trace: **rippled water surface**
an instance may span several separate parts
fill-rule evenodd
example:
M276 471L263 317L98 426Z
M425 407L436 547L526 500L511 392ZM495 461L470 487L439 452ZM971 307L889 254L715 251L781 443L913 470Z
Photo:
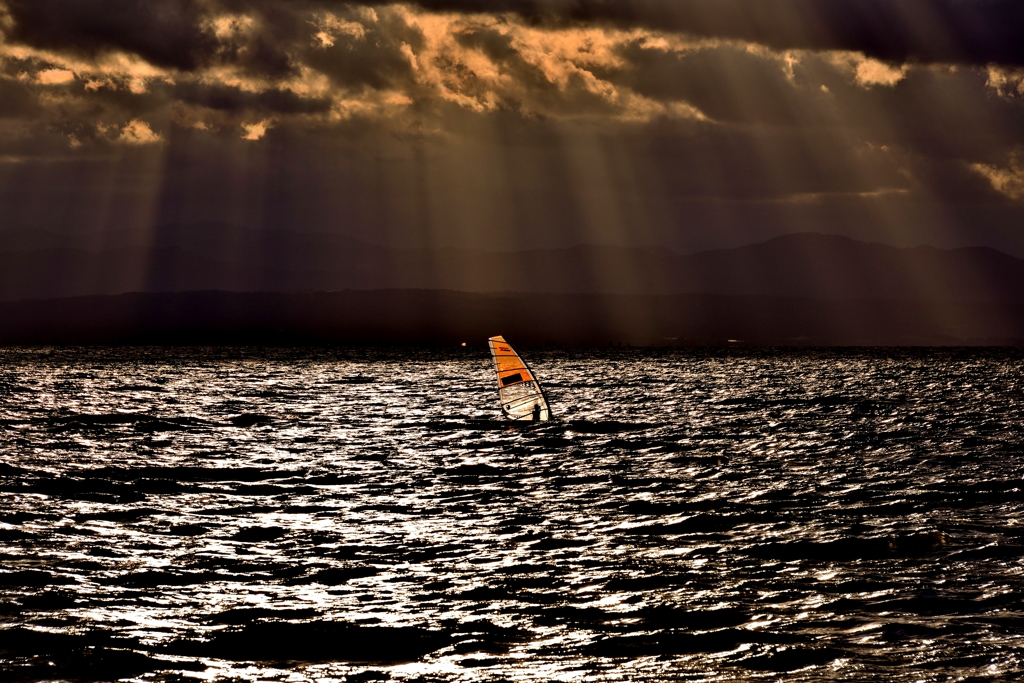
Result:
M558 422L516 427L499 419L494 381L484 350L53 349L0 351L0 677L6 680L565 680L1020 680L1024 675L1023 384L1017 351L522 351L549 392Z

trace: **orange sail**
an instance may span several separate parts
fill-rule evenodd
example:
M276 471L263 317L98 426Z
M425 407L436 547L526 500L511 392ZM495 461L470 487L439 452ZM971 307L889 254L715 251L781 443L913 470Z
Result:
M546 421L551 419L551 413L544 393L532 372L501 335L489 338L489 344L496 371L502 409L505 416L512 420L535 421Z

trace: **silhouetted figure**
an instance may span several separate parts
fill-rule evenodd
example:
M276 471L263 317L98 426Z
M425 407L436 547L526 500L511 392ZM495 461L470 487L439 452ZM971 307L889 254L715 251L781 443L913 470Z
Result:
M539 403L534 405L533 410L533 421L540 421L541 408Z

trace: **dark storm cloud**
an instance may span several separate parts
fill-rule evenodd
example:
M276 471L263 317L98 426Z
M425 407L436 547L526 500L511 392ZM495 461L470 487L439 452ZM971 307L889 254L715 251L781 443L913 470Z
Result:
M218 36L211 19L217 16L219 8L216 3L192 0L5 0L14 27L7 36L9 40L38 48L91 56L117 51L135 54L155 66L191 71L212 63L225 62L236 64L251 72L274 77L283 77L295 72L286 50L295 37L296 25L301 23L294 6L269 4L260 9L270 21L261 26L262 30L240 42L236 37Z
M924 155L958 155L973 162L997 163L992 150L1017 144L1011 130L1021 122L1021 105L1013 100L1024 79L1013 71L995 75L978 69L962 69L959 73L873 61L854 50L885 59L983 59L1013 60L1019 44L1001 39L1019 29L1018 12L999 0L922 1L818 0L671 0L530 2L459 0L421 0L416 7L449 12L435 15L405 5L312 0L183 0L177 3L136 0L8 0L7 44L46 47L51 52L32 55L11 52L4 62L7 117L45 107L56 129L75 130L89 114L106 128L141 117L157 128L169 119L205 130L251 124L268 115L319 115L320 126L365 116L394 129L449 130L451 105L480 113L507 111L540 118L601 118L613 122L650 122L662 117L742 125L826 128L839 126L877 144L905 145ZM144 57L155 69L110 58L126 51ZM95 61L60 63L61 48L70 55L93 54ZM693 40L692 35L756 41ZM529 18L530 22L488 13L498 11ZM814 48L826 51L782 52L784 48ZM624 29L644 25L664 31Z
M217 84L213 85L193 81L180 84L169 89L174 99L186 103L223 111L248 111L273 114L299 114L322 113L328 111L331 106L330 100L319 98L303 98L290 91L272 89L260 92L246 92L237 87Z
M612 25L684 33L695 36L752 42L778 50L850 50L891 62L915 61L972 64L1024 65L1024 7L1016 0L632 0L420 0L416 5L431 11L500 14L508 11L540 25ZM6 0L14 26L9 38L35 47L93 54L105 50L121 50L137 54L153 64L190 71L216 58L242 63L253 71L279 77L292 72L295 41L306 36L309 12L326 11L344 12L354 6L381 7L391 2L338 2L331 0L175 0ZM259 15L262 19L260 33L243 44L218 39L208 19L226 11Z
M835 50L858 51L882 60L983 64L1024 65L1024 8L1018 0L630 0L420 0L419 5L432 10L497 13L513 12L540 23L597 22L753 42L776 49Z
M203 25L204 9L198 0L178 0L171 2L136 0L6 0L6 5L14 24L7 38L38 48L76 52L89 55L115 49L137 54L152 64L188 70L205 61L216 49L216 41L210 30Z

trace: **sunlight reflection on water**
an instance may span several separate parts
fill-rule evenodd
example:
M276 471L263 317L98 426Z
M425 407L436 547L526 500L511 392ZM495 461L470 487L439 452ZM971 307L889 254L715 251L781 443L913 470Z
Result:
M0 542L3 586L0 671L27 681L46 676L155 679L172 670L189 677L297 680L736 680L749 678L938 681L953 676L1011 676L1022 671L1021 437L1024 390L1016 351L862 352L534 351L529 358L561 420L535 427L500 422L489 362L479 350L98 350L6 350L0 370Z

